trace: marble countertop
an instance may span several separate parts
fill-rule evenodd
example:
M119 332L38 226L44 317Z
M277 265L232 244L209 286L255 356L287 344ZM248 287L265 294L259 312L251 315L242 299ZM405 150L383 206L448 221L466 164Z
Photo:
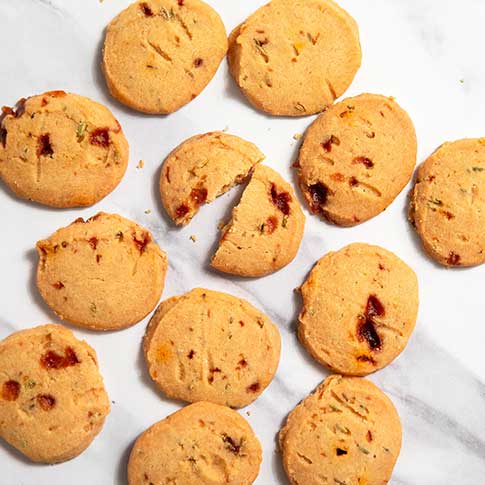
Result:
M218 222L226 217L241 191L236 189L202 210L190 225L180 231L168 223L159 202L157 186L161 162L171 149L188 137L206 131L224 129L255 142L267 156L267 164L279 170L288 180L295 180L291 167L299 146L292 136L303 132L312 119L274 119L251 109L230 78L225 62L203 95L175 114L166 117L146 116L125 108L109 97L99 69L100 49L105 25L129 0L0 0L0 104L11 105L19 98L48 90L59 89L80 93L108 105L121 122L131 146L130 166L120 186L97 206L80 210L52 210L16 199L0 185L1 228L0 275L0 339L17 330L57 320L37 294L34 282L35 242L78 217L88 217L101 210L116 212L140 222L151 230L170 259L164 298L202 286L244 297L263 310L278 324L282 335L282 357L276 379L255 403L242 411L262 441L265 455L257 484L288 484L276 448L275 436L288 412L328 374L311 360L297 340L294 326L301 302L292 290L301 284L315 261L327 252L356 241L375 243L395 252L415 269L419 276L421 303L417 327L407 349L392 365L370 377L392 397L403 419L403 447L391 485L477 485L485 481L485 363L483 345L485 338L485 300L483 293L485 266L472 269L445 270L427 258L406 219L407 188L383 215L352 229L337 228L308 215L305 237L294 263L267 278L251 280L227 277L210 270L207 264L218 239ZM347 95L369 91L394 96L413 118L419 136L419 163L445 140L485 135L485 64L483 60L485 4L482 0L340 0L360 25L364 63ZM85 485L126 485L126 460L135 438L143 429L179 408L181 404L164 398L155 390L146 373L140 346L146 320L126 331L104 334L74 329L77 336L84 338L97 350L107 389L113 404L102 433L83 455L65 464L53 466L31 465L5 444L0 443L0 485ZM207 0L220 12L229 31L265 0ZM146 161L143 169L135 168L140 159Z

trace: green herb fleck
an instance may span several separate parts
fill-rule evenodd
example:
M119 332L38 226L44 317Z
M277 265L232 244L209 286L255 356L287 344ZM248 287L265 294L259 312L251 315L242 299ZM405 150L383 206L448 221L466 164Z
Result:
M161 7L161 11L160 13L162 17L166 20L170 20L174 18L175 14L174 13L173 8L172 8L169 10L164 7Z
M329 405L329 406L332 411L337 412L341 412L341 410L337 407L332 404Z
M370 454L370 451L367 449L363 447L358 444L357 443L357 448L358 448L361 453L362 451L362 453L367 455Z
M306 112L306 109L304 105L299 102L295 104L295 109L302 112Z
M430 203L438 206L442 206L443 204L443 203L440 199L432 197L433 198L428 199L428 203L429 201Z
M334 478L334 482L338 485L347 485L346 482L342 481L338 479Z
M29 389L31 389L35 387L36 386L36 382L34 380L30 379L25 383L25 386Z
M335 429L340 432L344 434L348 435L350 434L350 430L347 427L343 426L342 426L337 423L335 426Z
M472 167L473 172L480 172L484 171L484 168L475 166L476 167Z
M76 132L77 140L78 142L82 142L84 140L87 127L87 123L83 121L81 121L78 125Z
M91 313L96 314L97 310L97 307L95 303L93 302L91 302L90 307L89 306Z
M288 216L285 215L283 218L282 223L282 227L285 228L286 228L288 220Z
M118 231L115 236L119 241L123 241L124 236L122 231Z

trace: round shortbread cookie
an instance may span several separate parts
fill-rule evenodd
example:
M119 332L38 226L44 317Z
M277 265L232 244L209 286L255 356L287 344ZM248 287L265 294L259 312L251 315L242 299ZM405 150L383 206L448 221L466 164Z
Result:
M71 323L100 330L115 330L130 326L138 322L154 309L162 293L167 266L167 258L154 241L150 232L134 222L114 214L99 213L87 220L78 219L68 226L60 229L47 239L37 242L37 250L40 258L37 270L37 285L42 296L46 302L59 317Z
M111 94L124 104L142 112L157 114L167 114L177 110L200 94L213 77L227 51L227 34L221 18L209 5L200 0L148 0L135 2L117 16L108 26L103 51L103 70Z
M419 167L416 183L411 197L410 212L410 220L416 229L428 254L439 263L445 266L473 266L485 263L485 200L483 196L485 192L485 138L478 139L466 139L445 143L439 148Z
M248 423L236 412L227 407L205 402L201 402L185 407L150 427L137 439L130 456L128 466L128 485L167 484L187 484L210 485L220 484L237 485L251 485L257 477L262 457L261 445Z
M258 10L232 32L230 37L228 58L231 74L250 102L257 108L273 115L296 116L310 115L322 111L344 93L351 83L361 63L361 50L357 25L351 16L331 0L274 0Z
M246 406L255 400L271 382L277 369L280 355L280 335L277 327L262 313L245 300L223 293L202 289L195 289L184 295L171 298L162 303L150 321L144 341L145 357L151 377L167 396L191 402L208 401L236 408Z
M390 479L401 448L402 432L399 416L391 400L376 386L366 379L330 376L316 390L292 411L279 435L284 467L292 485L318 485L325 483L340 485L386 485Z
M244 181L253 167L265 158L255 145L236 136L220 132L212 132L190 138L173 150L164 162L160 178L160 190L162 202L167 213L177 225L187 225L197 212L201 205L212 202L215 198L225 193L235 185Z
M263 276L275 272L290 263L296 255L303 236L305 217L290 185L275 170L263 165L257 165L238 205L234 208L231 221L222 230L222 236L217 250L211 262L212 267L226 273L249 277Z
M19 101L16 110L5 108L0 124L0 177L17 196L47 205L61 208L92 205L110 193L119 183L127 168L129 147L119 123L106 107L85 97L60 91L52 91Z
M301 288L303 307L299 317L298 335L302 343L318 362L341 374L362 376L383 368L396 358L404 349L413 331L417 318L419 299L417 278L413 270L393 253L376 246L358 243L347 246L336 252L331 252L320 259Z
M296 164L301 189L307 201L311 211L338 225L351 226L365 221L377 215L387 208L410 180L416 163L417 145L415 129L411 120L405 111L391 98L373 94L363 94L356 97L347 99L332 106L318 117L308 129Z
M59 325L46 325L31 329L15 332L0 343L0 437L34 462L56 463L68 460L82 453L99 433L110 410L109 400L99 370L95 351L86 343L75 338L71 331Z

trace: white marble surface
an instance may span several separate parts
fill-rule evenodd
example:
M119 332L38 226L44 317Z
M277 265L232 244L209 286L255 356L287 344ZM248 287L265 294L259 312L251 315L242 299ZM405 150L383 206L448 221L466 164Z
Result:
M282 358L277 376L265 393L251 407L249 420L264 445L264 460L257 484L287 484L275 446L275 436L287 413L322 380L327 373L310 359L295 337L295 322L300 303L292 289L301 284L313 263L327 251L355 241L374 242L397 253L417 271L421 289L421 305L417 329L407 349L393 364L370 378L391 395L402 417L404 433L403 448L391 485L477 485L485 482L485 363L483 348L485 330L483 286L485 267L465 270L445 270L430 262L406 221L406 190L384 214L354 229L335 228L309 215L304 240L295 262L273 276L254 280L224 277L208 269L208 260L218 237L217 225L240 195L237 189L203 210L189 226L181 231L168 224L158 199L156 188L161 160L175 145L193 134L228 127L230 132L254 140L267 155L267 163L292 180L291 165L298 147L292 135L303 132L312 119L273 119L253 110L241 96L228 75L225 62L206 91L187 107L168 117L146 116L124 108L109 97L98 68L104 26L130 0L0 0L0 103L10 105L21 97L51 89L62 89L86 95L107 104L121 121L131 146L130 166L123 181L112 194L94 207L81 210L51 210L15 199L0 185L0 339L19 329L57 320L39 297L34 284L35 242L79 216L88 217L100 210L119 212L149 227L171 259L164 298L200 286L226 291L246 298L267 312L279 326L283 337ZM480 0L340 0L360 24L364 63L347 95L368 91L394 95L415 121L419 139L419 162L443 141L468 136L485 136L485 65L483 61L485 2ZM31 465L4 444L0 444L0 485L126 484L126 460L134 439L144 428L179 408L181 404L163 398L149 382L139 348L146 321L125 331L108 334L74 330L96 348L113 406L102 433L85 453L70 462L55 466ZM208 0L221 14L229 31L265 0ZM135 168L139 159L146 160L144 169ZM197 235L196 244L188 238Z

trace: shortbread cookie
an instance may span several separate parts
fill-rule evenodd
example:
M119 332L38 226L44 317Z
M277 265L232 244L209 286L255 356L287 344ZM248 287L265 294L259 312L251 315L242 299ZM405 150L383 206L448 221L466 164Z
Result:
M199 95L214 76L227 50L227 34L221 18L209 5L200 0L148 0L136 2L120 13L108 26L104 45L103 60L103 68L107 83L112 95L121 102L139 111L156 114L167 114L175 111Z
M292 411L279 435L284 467L292 485L320 485L324 483L339 485L386 485L389 481L401 449L402 431L399 416L391 400L377 387L366 379L330 376L316 390Z
M144 341L145 358L152 378L167 396L191 402L208 401L232 407L243 407L254 401L264 390L272 380L277 369L280 355L280 337L278 329L269 318L246 301L227 294L203 289L195 289L185 295L171 298L160 305L149 324Z
M273 115L296 116L310 115L322 111L347 90L361 64L361 50L357 25L350 15L331 0L273 0L253 14L242 24L234 30L230 37L228 58L231 74L243 92L255 107Z
M266 275L276 271L290 263L295 257L300 245L303 235L305 218L291 186L276 172L267 166L257 165L250 181L244 192L238 205L234 208L231 221L224 227L220 243L211 263L213 267L223 272L237 275L254 277Z
M5 108L0 125L0 176L12 191L19 197L55 207L71 207L92 205L107 195L118 185L127 168L129 147L121 127L108 108L85 97L60 91L52 91L19 101L16 110Z
M387 208L410 180L416 163L417 144L414 126L408 115L392 98L371 94L363 94L356 97L347 99L330 107L313 123L307 131L296 166L298 171L300 186L312 212L321 215L333 223L344 226L356 225L377 215Z
M205 402L201 402L185 407L152 426L137 439L130 456L128 466L128 485L169 484L186 484L209 485L221 484L238 485L251 485L257 477L262 457L261 445L248 423L236 412L227 407Z
M244 181L253 167L265 158L255 145L238 137L221 132L211 132L188 139L171 152L165 161L162 170L160 180L160 191L163 205L171 218L177 225L184 225L189 223L202 204L209 203L229 190L235 185Z
M71 331L59 325L46 325L31 329L15 332L0 343L0 437L35 462L55 463L68 460L82 453L99 433L110 410L109 400L99 370L95 351L86 343L75 338Z
M59 317L71 323L100 330L115 330L129 326L138 322L154 309L162 293L167 265L167 258L154 241L150 232L134 222L114 214L100 213L88 220L78 219L68 226L60 229L47 239L37 242L37 249L40 259L37 271L37 285L43 298Z
M411 198L410 219L422 240L425 249L433 259L445 266L472 266L485 263L485 138L478 139L466 139L444 144L433 153L419 168L416 182Z
M411 268L392 253L379 247L365 244L352 244L336 252L328 253L318 262L301 288L303 307L299 317L298 335L301 341L316 360L338 373L361 376L371 373L386 366L403 351L415 326L419 301L417 277Z

